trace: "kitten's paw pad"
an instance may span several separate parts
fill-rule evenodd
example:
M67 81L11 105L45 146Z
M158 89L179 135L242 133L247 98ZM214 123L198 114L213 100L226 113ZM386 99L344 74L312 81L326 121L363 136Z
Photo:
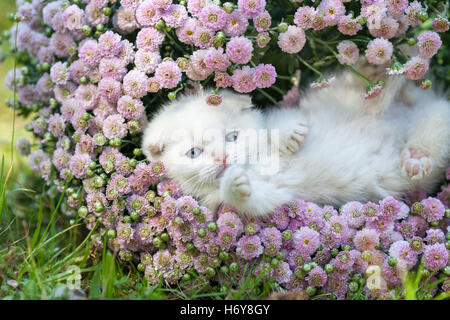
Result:
M299 150L305 139L308 131L308 127L303 123L299 123L289 132L283 137L282 135L281 140L282 138L280 149L281 152L287 154L295 154Z
M251 191L249 179L247 175L247 174L243 168L235 167L236 168L232 168L230 172L228 177L230 182L230 189L234 197L239 198L247 198L251 195Z
M417 179L421 179L428 175L431 171L432 167L432 160L428 156L423 150L419 149L409 148L411 149L406 149L402 152L401 157L401 162L402 170L404 174L412 179L416 180Z

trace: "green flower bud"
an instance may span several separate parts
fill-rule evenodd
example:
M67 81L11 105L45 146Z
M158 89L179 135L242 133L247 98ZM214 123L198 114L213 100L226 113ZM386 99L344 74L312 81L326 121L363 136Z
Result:
M305 291L308 296L314 296L316 293L316 288L311 286L309 286L305 289L307 290Z
M293 234L291 230L286 230L282 232L282 237L284 241L290 241L292 238Z
M409 38L407 41L407 42L409 46L413 46L417 43L417 39L413 38Z
M331 264L326 264L324 267L325 272L329 274L331 274L333 272L334 268L335 267Z
M290 26L286 23L283 22L279 24L278 27L278 31L281 33L286 32L288 30L288 26Z
M357 282L353 281L349 283L349 288L350 292L356 292L359 288L359 284Z
M81 206L78 210L78 215L83 218L87 216L88 212L88 208L85 206Z
M91 34L92 30L92 28L88 25L84 25L82 28L82 33L87 36L89 36Z
M337 248L332 248L330 251L331 255L334 257L336 257L338 255L339 251Z
M210 222L208 225L208 230L211 232L215 232L217 229L217 224L214 222Z
M388 262L389 266L393 266L392 267L396 266L398 262L396 258L391 256L388 258Z
M273 258L270 263L270 264L272 268L276 268L279 264L279 260L277 258Z
M204 238L205 237L207 233L206 229L202 228L199 228L197 232L199 237L202 238Z
M115 238L116 236L116 230L112 229L109 229L107 232L108 239L109 238Z
M96 201L94 204L94 211L97 213L99 213L103 211L104 210L104 206L100 201Z
M219 254L219 258L224 261L226 261L229 259L229 255L228 252L224 251L221 251Z
M160 235L161 239L165 242L168 242L170 239L170 237L168 233L166 232L165 232Z
M161 248L163 243L163 242L161 238L157 236L158 237L154 237L152 242L155 247L157 248Z
M130 216L133 221L137 221L140 217L139 213L138 213L135 211L134 211L130 213Z
M110 16L112 13L112 9L109 7L104 7L102 10L103 14L107 16Z
M133 151L133 155L137 157L141 156L142 154L142 149L139 148L135 148Z
M169 100L173 101L174 100L176 99L176 92L170 92L167 96Z

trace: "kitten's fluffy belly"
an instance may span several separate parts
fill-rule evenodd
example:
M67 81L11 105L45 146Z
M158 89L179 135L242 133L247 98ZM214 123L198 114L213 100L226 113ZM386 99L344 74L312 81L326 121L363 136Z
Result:
M450 158L450 107L447 101L439 98L431 92L424 92L411 85L405 89L401 80L390 81L377 100L366 101L361 98L362 89L349 74L343 73L331 88L310 92L300 102L300 108L273 109L265 114L252 108L249 98L224 91L224 103L218 107L208 106L205 102L205 94L184 98L163 109L149 124L144 134L143 150L150 160L162 160L166 166L168 175L179 183L183 191L199 198L202 204L214 209L221 203L231 204L239 213L260 216L269 214L277 207L296 197L322 204L339 205L349 201L374 201L390 195L398 198L408 191L418 189L430 192L438 185ZM241 139L231 140L229 130L243 130L252 128L280 129L280 170L272 175L261 174L261 165L230 165L231 145L241 151ZM224 133L218 137L193 142L194 131L199 128L203 130L216 129ZM184 128L187 133L176 139L168 139L169 135L178 128ZM224 155L220 153L225 142ZM237 135L231 133L232 139Z

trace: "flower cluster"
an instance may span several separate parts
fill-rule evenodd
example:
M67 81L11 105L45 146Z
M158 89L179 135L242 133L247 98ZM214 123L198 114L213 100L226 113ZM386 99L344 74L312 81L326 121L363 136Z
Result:
M450 192L447 184L435 198L418 193L409 196L410 206L388 197L377 204L349 202L338 211L328 206L322 207L297 199L276 210L267 222L240 218L232 209L224 207L217 213L199 205L195 199L182 193L177 185L164 178L164 163L146 161L139 146L142 129L156 107L176 98L178 92L188 93L209 85L217 90L206 98L209 105L221 107L222 98L218 88L229 88L241 93L249 93L257 100L272 104L295 105L299 98L300 80L306 80L312 88L324 90L333 84L335 78L326 78L319 69L335 62L347 67L367 84L367 91L360 93L366 98L373 98L382 92L384 83L361 74L354 68L362 53L370 64L388 66L387 75L419 80L432 68L442 44L441 36L449 29L445 6L433 7L419 1L343 1L339 0L301 1L240 0L235 3L210 0L119 0L80 0L30 1L18 0L18 13L10 17L16 24L2 36L9 39L14 56L23 67L11 70L6 76L6 86L18 93L18 102L7 101L22 116L34 115L28 127L40 142L35 150L27 139L18 139L17 148L24 155L28 155L31 169L41 174L52 194L63 193L62 212L83 219L88 228L97 230L93 238L108 235L108 247L119 252L120 259L135 262L153 284L163 279L172 284L185 281L194 273L207 278L227 281L230 275L243 276L245 270L272 279L284 287L305 289L308 294L344 298L362 290L374 298L389 296L401 282L405 270L410 270L422 263L432 278L441 274L448 276L448 223ZM384 279L378 290L364 284L365 271L370 266L379 266ZM406 43L418 52L412 55L399 47ZM419 33L417 26L427 20L429 30ZM278 70L288 70L296 76L280 75ZM421 88L430 88L431 80L424 80ZM450 285L447 280L440 290L448 290Z

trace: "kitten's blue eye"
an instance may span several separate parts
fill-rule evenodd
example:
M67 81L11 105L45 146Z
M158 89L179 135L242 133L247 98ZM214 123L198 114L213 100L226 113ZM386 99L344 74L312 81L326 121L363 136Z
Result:
M236 131L230 133L225 136L225 140L228 142L233 142L237 140L238 136L238 132Z
M186 156L191 158L193 159L198 157L202 152L203 151L199 148L196 147L191 149L186 153Z

